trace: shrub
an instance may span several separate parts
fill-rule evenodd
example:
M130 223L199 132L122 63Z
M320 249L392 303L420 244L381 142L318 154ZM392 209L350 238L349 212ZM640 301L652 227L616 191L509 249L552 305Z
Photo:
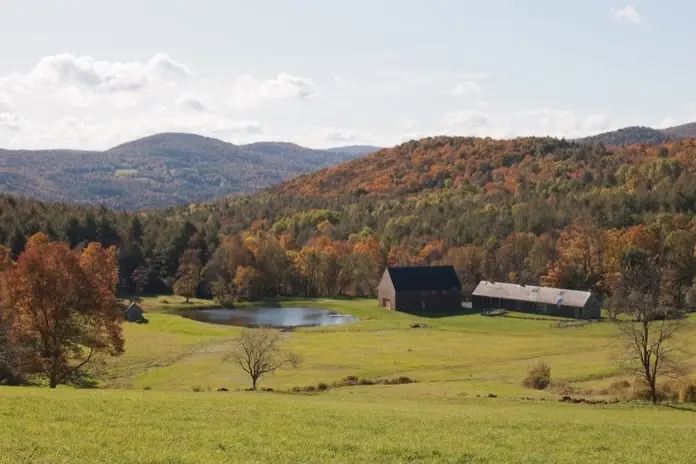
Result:
M203 390L204 389L200 386L193 386L192 389L193 392L202 392Z
M641 379L637 379L632 386L631 399L635 400L644 401L652 401L652 396L650 388L648 384L645 380Z
M523 385L529 388L540 390L547 388L551 382L551 367L547 363L540 362L532 367L523 381Z
M626 380L618 380L613 382L607 389L607 394L614 395L621 395L625 393L625 391L631 388L631 383Z
M147 385L142 388L147 391L153 390L152 389L152 387L148 385Z
M344 384L347 385L356 385L358 382L358 377L356 376L348 376L344 378Z
M383 383L388 385L409 384L417 382L415 380L405 376L399 376L401 377L390 379L384 379Z
M371 379L367 378L363 378L358 381L359 386L360 385L375 385L375 382Z
M696 383L686 381L682 383L679 390L678 395L679 402L684 403L696 403Z
M325 391L329 390L329 386L326 384L322 382L317 385L317 390L320 391Z
M301 388L297 386L296 386L292 388L292 392L300 392L301 390Z

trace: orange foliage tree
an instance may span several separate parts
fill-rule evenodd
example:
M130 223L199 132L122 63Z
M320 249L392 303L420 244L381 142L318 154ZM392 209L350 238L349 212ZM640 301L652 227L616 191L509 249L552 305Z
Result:
M92 360L95 355L104 353L116 356L123 353L124 345L121 326L122 314L116 300L117 271L116 252L114 248L104 249L98 244L90 244L81 253L71 250L67 244L50 242L44 234L38 234L28 241L26 250L20 255L15 265L4 273L2 289L3 312L8 322L8 334L11 344L28 347L23 364L32 370L47 375L51 389L71 379L76 372Z

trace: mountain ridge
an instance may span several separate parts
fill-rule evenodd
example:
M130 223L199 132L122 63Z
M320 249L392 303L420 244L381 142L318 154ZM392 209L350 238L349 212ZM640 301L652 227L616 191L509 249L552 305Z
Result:
M0 149L0 191L29 197L44 201L66 201L75 203L99 204L120 210L164 207L204 201L226 196L255 192L302 173L342 163L360 155L350 151L313 149L286 142L260 142L244 145L237 145L210 137L187 133L165 132L136 139L102 151L92 150L49 149L43 150L14 150Z
M657 129L647 126L630 126L592 136L576 139L576 141L583 143L601 143L612 146L642 144L658 145L673 140L677 140L696 137L696 122L692 122L662 129Z

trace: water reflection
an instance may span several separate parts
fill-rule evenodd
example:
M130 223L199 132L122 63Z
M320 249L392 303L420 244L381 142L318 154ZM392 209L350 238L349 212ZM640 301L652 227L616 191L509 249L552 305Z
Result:
M246 326L291 327L316 326L338 325L358 321L355 317L324 309L296 307L283 307L279 308L222 309L194 310L186 310L180 313L184 317L203 322L225 325Z

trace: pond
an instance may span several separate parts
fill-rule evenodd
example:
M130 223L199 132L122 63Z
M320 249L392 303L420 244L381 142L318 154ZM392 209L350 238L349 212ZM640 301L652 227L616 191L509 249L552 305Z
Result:
M343 324L358 321L354 316L342 314L329 310L317 308L290 307L272 308L218 309L196 310L186 310L179 313L184 317L203 322L223 325L246 326L256 327L265 326L278 328L293 327L323 326Z

